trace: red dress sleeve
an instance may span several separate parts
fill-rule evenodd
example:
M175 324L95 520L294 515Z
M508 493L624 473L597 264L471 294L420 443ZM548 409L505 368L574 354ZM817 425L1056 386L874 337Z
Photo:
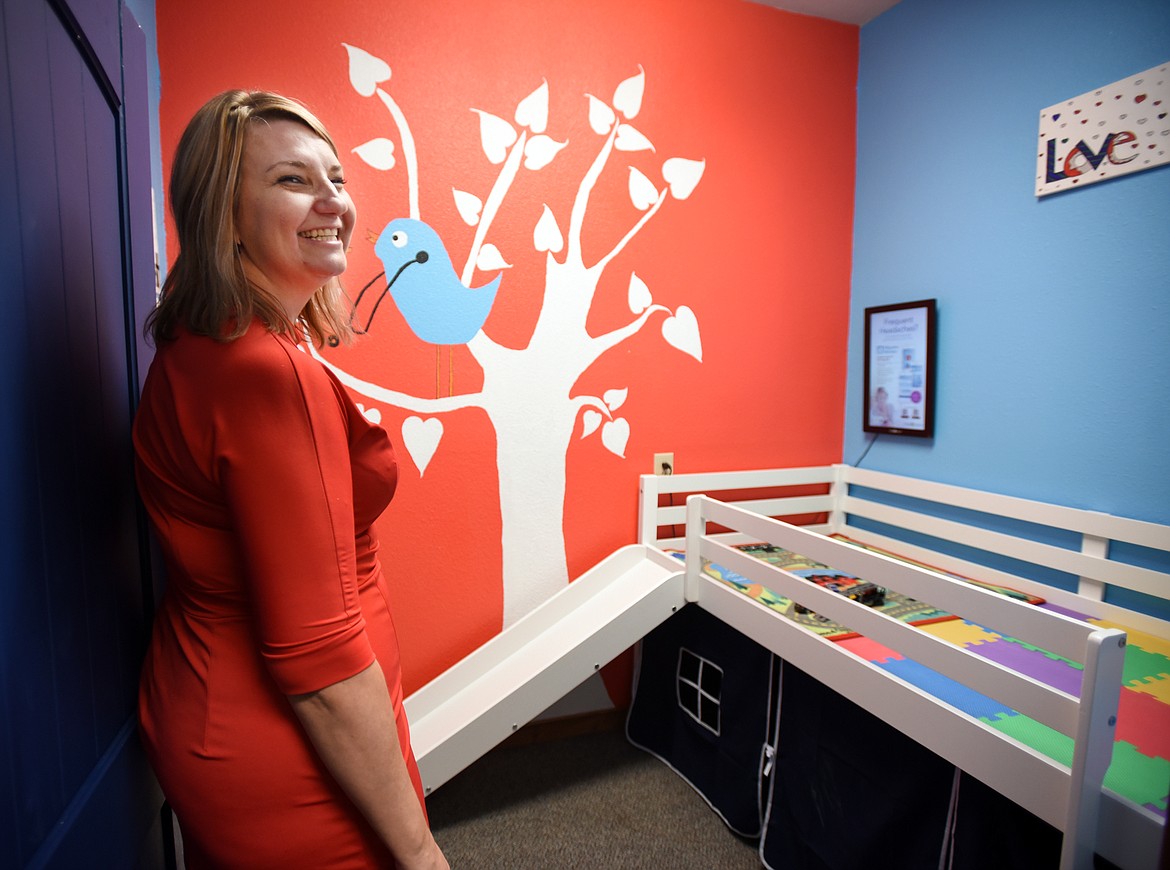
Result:
M356 566L353 491L347 419L333 383L319 363L279 336L260 335L256 341L239 340L230 384L216 398L211 422L214 463L212 475L220 486L238 542L240 559L252 604L261 653L280 690L289 695L315 691L360 672L375 661L360 609Z

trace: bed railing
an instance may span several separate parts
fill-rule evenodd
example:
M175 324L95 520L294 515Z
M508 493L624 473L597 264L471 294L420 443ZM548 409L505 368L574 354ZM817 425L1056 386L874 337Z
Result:
M639 542L666 547L682 544L682 534L660 536L659 527L681 530L686 521L685 494L702 493L767 517L787 517L822 514L828 518L835 509L837 497L831 489L839 479L838 466L826 466L704 473L664 476L642 475L640 481ZM815 530L828 531L828 522L810 527ZM802 494L792 495L784 491L791 488L800 488ZM821 493L807 494L802 490L822 489ZM669 504L659 504L664 497Z
M660 529L679 532L685 521L684 496L699 492L767 517L780 518L824 514L825 521L803 526L815 532L838 533L962 575L1018 588L1068 607L1079 608L1087 601L1102 601L1095 614L1159 636L1168 636L1167 622L1105 602L1108 586L1136 591L1162 600L1170 599L1170 572L1113 558L1114 543L1144 548L1170 565L1170 526L837 464L828 466L641 477L640 485L639 541L664 547L682 546L681 534L660 534ZM1019 571L993 567L973 552L967 558L915 540L916 535L1022 562ZM1077 591L1067 591L1029 576L1028 565L1068 574ZM1024 531L1029 525L1063 539L1064 546L1035 539ZM993 528L1002 519L1017 522L1019 531ZM883 494L893 496L898 505L885 503ZM808 489L821 489L821 493L805 494Z
M691 495L686 504L686 595L742 632L1064 832L1061 870L1091 867L1103 778L1111 760L1126 633L1092 625L1030 606L942 575L701 495ZM751 540L769 543L867 579L1057 653L1084 666L1080 696L1073 696L956 646L746 554L728 544L728 533L708 534L711 523ZM1067 735L1075 742L1071 768L1053 760L881 668L812 633L701 571L704 562L718 563L959 682Z

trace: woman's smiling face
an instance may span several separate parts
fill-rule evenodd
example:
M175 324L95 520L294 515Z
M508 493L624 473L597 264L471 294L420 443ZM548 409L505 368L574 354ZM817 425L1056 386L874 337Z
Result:
M344 174L332 147L306 126L294 120L274 119L250 124L245 137L241 167L240 190L235 213L236 232L242 261L249 280L278 299L292 320L296 319L314 292L346 269L346 253L356 218L353 203L344 188Z

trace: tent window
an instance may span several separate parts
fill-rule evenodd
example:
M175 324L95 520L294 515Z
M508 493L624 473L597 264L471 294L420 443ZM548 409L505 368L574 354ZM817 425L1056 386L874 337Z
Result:
M684 648L680 648L677 675L677 688L679 705L690 717L717 736L720 734L720 700L723 672L718 666Z

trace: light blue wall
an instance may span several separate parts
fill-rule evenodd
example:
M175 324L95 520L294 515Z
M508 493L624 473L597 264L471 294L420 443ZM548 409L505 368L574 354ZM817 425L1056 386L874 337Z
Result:
M1033 194L1039 110L1170 60L1170 3L1165 0L905 0L861 29L856 212L844 462L855 462L869 443L862 429L863 309L867 306L932 297L939 298L939 367L936 430L932 440L881 435L864 459L862 466L1170 524L1170 165L1038 200Z

